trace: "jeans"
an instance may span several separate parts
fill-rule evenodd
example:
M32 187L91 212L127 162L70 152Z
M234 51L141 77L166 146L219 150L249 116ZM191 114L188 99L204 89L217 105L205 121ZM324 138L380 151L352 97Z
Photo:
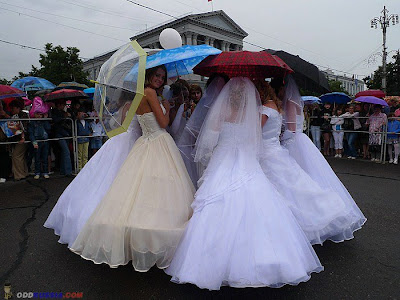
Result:
M65 140L59 140L58 143L61 149L61 156L60 169L60 173L63 175L71 175L72 173L72 167L71 163L70 152L68 146L68 142Z
M35 157L35 175L46 174L48 174L48 161L49 143L47 142L38 142L38 148L34 149ZM43 172L41 172L41 164L43 168Z
M355 143L356 137L357 139L358 133L356 132L349 132L351 133L346 133L346 137L349 148L349 155L356 158L357 154L354 143Z
M321 151L321 141L320 143L321 133L320 126L314 126L312 125L310 129L314 145Z
M332 133L334 140L334 146L335 150L342 149L343 149L343 142L344 132L342 131L333 131Z

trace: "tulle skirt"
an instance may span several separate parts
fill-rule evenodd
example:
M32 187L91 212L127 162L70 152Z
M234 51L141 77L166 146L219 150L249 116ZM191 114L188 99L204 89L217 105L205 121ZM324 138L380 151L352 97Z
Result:
M267 177L280 193L296 218L301 227L312 244L321 244L327 239L333 236L340 234L352 225L352 218L351 211L340 196L330 190L321 188L296 162L289 154L288 150L281 146L278 141L274 142L270 142L266 140L263 148L262 157L260 161L263 171Z
M223 285L235 287L280 287L286 284L295 285L310 278L310 273L324 270L307 238L279 194L268 181L257 163L245 159L247 153L240 153L226 149L214 155L201 180L202 184L197 192L192 206L194 211L181 242L166 273L172 276L172 281L178 283L192 283L203 289L217 290ZM230 173L233 169L237 173Z
M160 268L168 267L188 221L192 213L190 206L193 200L194 188L188 175L178 149L170 135L165 131L153 138L140 137L136 142L107 193L85 225L74 243L70 249L84 258L97 263L106 263L112 267L126 264L131 261L136 271L147 271L155 264Z
M54 229L55 234L59 235L59 242L68 244L68 247L72 245L84 225L108 190L136 140L140 137L140 131L136 130L120 134L110 139L101 147L64 191L43 226Z
M309 137L302 133L297 132L292 140L284 146L289 150L289 154L293 157L301 168L321 187L339 195L345 204L347 213L346 219L351 221L349 226L345 228L342 232L334 236L330 236L329 239L335 242L340 242L354 238L353 234L356 230L360 229L367 220L345 187L336 175L326 160L309 138Z

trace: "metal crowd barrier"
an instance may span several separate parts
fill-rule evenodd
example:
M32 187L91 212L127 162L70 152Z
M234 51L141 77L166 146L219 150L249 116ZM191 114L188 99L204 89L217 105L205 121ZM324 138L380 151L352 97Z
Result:
M38 142L51 141L68 140L72 140L73 150L73 162L72 166L75 174L79 173L78 172L78 138L84 137L93 138L93 136L78 136L77 131L77 126L76 122L79 120L74 120L71 118L64 118L70 122L71 122L72 136L66 137L54 138L50 138L43 140L35 140ZM20 118L16 119L0 119L0 122L7 122L9 121L14 122L23 121L21 122L30 121L48 121L52 122L54 120L51 118ZM24 128L25 134L25 139L24 144L32 143L29 139L29 134L27 128ZM6 145L19 144L19 141L7 141L3 142L0 142L0 145ZM90 122L98 118L89 117L84 119ZM102 135L100 136L94 136L97 137L107 137L107 135Z
M391 134L393 133L387 131L387 123L385 123L382 127L381 131L375 132L374 133L382 134L381 135L381 142L380 161L383 165L384 164L386 163L387 141L387 133ZM306 130L305 130L308 136L312 139L312 135L310 137L311 119L316 119L319 117L312 116L308 118L307 119L307 126ZM363 133L370 134L370 132L369 131L357 130L345 130L341 129L343 130L338 130L338 131L346 133ZM355 119L369 119L369 117L356 117ZM393 119L400 119L395 117L393 118L387 118L388 120ZM396 134L400 137L400 132ZM323 139L321 133L321 143ZM354 118L347 118L349 119L353 119ZM322 134L322 129L321 132Z

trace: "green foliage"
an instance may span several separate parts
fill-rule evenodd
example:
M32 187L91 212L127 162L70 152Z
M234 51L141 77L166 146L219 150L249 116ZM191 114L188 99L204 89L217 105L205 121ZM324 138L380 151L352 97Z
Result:
M333 92L342 92L348 94L348 92L342 87L342 83L340 81L334 80L329 80L329 87L332 93Z
M3 85L11 85L13 81L8 80L5 78L0 78L0 84Z
M387 76L386 91L387 95L400 95L400 52L398 51L393 57L394 61L387 64ZM381 65L374 73L373 78L370 76L368 76L363 79L366 83L368 89L382 89L383 68Z
M18 76L14 77L14 80L28 76L33 76L45 78L56 85L60 84L62 82L75 81L80 83L89 84L87 79L88 73L83 71L83 62L79 57L79 50L75 47L67 47L65 51L61 45L55 46L48 42L45 46L45 54L40 54L39 62L41 66L38 68L32 65L31 71L28 73L19 72Z

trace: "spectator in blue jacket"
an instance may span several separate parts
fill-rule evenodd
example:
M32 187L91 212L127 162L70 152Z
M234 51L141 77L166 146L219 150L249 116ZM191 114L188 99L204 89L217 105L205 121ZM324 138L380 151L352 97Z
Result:
M78 167L79 171L84 167L88 160L89 138L92 134L90 123L84 119L88 115L82 110L84 109L80 109L77 116L77 123L78 145ZM83 136L81 137L78 136Z
M400 149L399 143L400 137L400 122L396 117L395 119L395 115L393 112L389 114L388 118L389 117L388 121L387 130L388 134L387 135L387 146L389 157L389 163L398 164L398 160ZM393 155L393 147L394 149L394 158Z

